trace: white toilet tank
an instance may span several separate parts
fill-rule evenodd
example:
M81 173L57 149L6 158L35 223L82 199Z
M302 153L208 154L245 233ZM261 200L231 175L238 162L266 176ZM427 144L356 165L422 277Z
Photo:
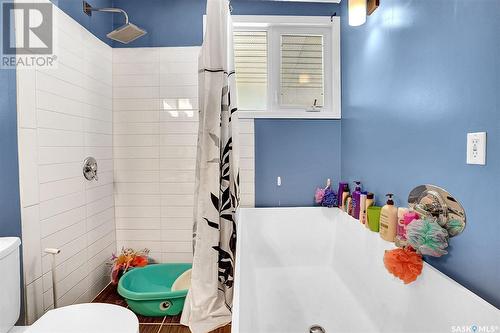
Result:
M5 238L0 238L0 275L1 279L0 288L0 333L6 333L12 328L19 318L20 312L20 260L19 247L21 243L19 238L9 237Z

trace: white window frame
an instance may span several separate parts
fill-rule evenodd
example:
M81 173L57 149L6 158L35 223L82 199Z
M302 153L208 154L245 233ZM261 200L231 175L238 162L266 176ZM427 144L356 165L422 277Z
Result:
M232 15L234 30L264 30L268 32L268 45L280 45L281 34L294 33L314 34L321 32L325 39L329 38L329 43L325 43L324 60L324 105L320 112L310 112L303 108L285 108L280 106L280 86L281 50L274 47L268 47L268 87L267 106L268 110L264 111L260 110L239 110L239 118L289 118L312 119L341 119L341 74L340 67L341 63L340 54L340 17L298 16L272 16L250 15ZM325 57L330 57L329 62Z

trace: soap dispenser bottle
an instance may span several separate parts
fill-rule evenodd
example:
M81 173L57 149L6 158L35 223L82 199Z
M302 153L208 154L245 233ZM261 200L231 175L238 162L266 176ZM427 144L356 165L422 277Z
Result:
M394 207L393 194L387 194L388 199L386 204L382 207L380 215L380 229L379 231L381 238L387 241L394 242L395 240L397 228L398 218L398 212L397 207Z
M357 219L359 220L360 210L361 205L360 201L361 193L361 182L359 181L355 181L356 186L354 191L352 194L352 204L353 210L352 216Z

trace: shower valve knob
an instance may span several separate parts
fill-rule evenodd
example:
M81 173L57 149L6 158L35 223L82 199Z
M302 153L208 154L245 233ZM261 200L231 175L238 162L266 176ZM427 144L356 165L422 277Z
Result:
M88 157L84 160L83 169L83 174L85 178L86 179L90 181L94 180L98 181L97 171L98 171L97 161L92 157Z

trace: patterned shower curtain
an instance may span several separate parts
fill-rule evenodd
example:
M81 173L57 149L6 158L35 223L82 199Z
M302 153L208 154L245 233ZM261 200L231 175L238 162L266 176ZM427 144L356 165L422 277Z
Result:
M239 191L238 120L236 102L232 25L228 0L207 0L206 30L199 58L199 120L193 237L194 255L193 261L192 282L182 314L181 323L189 327L193 333L205 333L231 322L236 244L236 226L235 215L239 202Z

